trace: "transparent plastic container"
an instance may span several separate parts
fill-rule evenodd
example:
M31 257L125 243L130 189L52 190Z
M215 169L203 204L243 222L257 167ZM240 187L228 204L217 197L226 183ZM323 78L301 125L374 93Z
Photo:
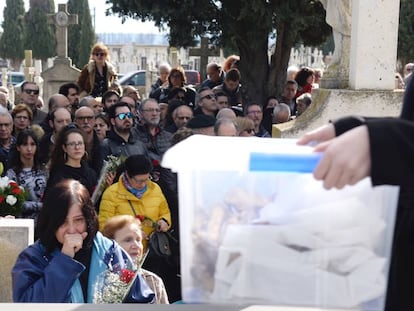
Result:
M311 173L320 158L310 147L296 146L295 141L265 138L217 137L194 135L168 150L161 164L178 173L179 204L183 301L190 303L250 303L328 308L356 308L364 310L383 310L398 194L398 187L389 186L373 187L369 178L340 190L325 190L320 182L316 181Z

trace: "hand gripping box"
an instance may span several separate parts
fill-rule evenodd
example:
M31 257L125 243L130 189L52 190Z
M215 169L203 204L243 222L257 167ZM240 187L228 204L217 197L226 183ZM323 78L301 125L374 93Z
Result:
M320 158L310 147L298 146L292 140L232 137L214 137L194 135L174 146L165 154L162 165L178 173L179 205L183 298L184 302L247 303L338 308L357 308L363 310L383 310L398 193L398 187L386 186L372 187L369 178L340 190L325 190L320 182L315 180L311 173Z

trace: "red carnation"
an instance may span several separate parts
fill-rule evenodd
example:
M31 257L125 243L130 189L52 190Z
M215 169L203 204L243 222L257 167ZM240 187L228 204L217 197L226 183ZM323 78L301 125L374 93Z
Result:
M140 220L142 223L144 219L144 216L142 215L137 215L136 218Z
M17 183L13 181L10 181L9 184L11 187L16 188L17 187L18 188L19 187Z
M120 280L125 283L128 284L133 278L135 274L133 271L126 269L122 269L121 272Z
M17 188L13 188L11 191L12 193L18 195L22 193L23 192L18 186Z
M5 197L4 196L0 196L0 204L4 201Z
M160 166L160 161L155 159L153 159L152 162L153 167L155 167Z

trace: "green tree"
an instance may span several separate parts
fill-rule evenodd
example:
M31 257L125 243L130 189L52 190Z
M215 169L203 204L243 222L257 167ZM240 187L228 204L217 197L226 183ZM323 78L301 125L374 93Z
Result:
M398 58L403 67L407 62L414 62L414 44L412 40L414 33L414 0L401 0L400 5L400 15L398 37Z
M15 70L19 70L21 62L24 58L24 16L25 12L23 0L6 0L6 6L3 11L4 19L2 23L3 33L0 39L0 56L6 59L9 59L11 63L11 67Z
M68 54L69 56L77 67L81 68L88 62L91 48L96 41L95 31L94 31L91 18L89 4L87 0L68 0L68 9L69 13L78 15L78 25L71 25L68 29Z
M170 30L169 41L171 46L181 46L185 47L194 45L194 39L198 36L207 35L212 42L223 47L235 46L240 56L239 68L242 75L243 85L246 92L245 97L247 101L256 101L262 104L268 95L280 94L284 84L291 48L296 42L302 42L308 45L317 45L325 41L331 30L325 21L325 11L320 2L312 0L236 0L211 1L207 0L179 0L173 1L155 0L151 1L139 0L134 1L116 0L106 0L112 6L109 12L124 17L130 17L143 20L153 20L158 27L168 26ZM269 39L272 35L277 37L276 47L269 58Z
M28 50L32 50L33 58L42 60L44 66L48 58L56 56L56 43L55 26L47 23L48 18L47 15L53 13L55 9L53 0L30 0L30 8L25 17L25 43L24 48Z

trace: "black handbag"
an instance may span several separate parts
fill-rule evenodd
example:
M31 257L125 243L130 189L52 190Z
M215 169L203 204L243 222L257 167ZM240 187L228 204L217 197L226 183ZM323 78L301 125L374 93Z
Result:
M169 234L165 232L155 231L150 235L150 237L148 242L148 246L151 254L155 255L159 257L169 257L171 254L171 250L169 240Z

